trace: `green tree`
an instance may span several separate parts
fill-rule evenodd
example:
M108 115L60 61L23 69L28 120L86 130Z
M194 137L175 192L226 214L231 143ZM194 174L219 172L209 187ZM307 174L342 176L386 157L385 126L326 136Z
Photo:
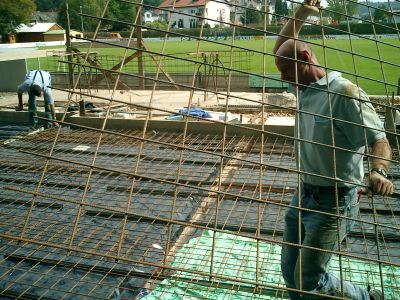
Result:
M99 19L91 17L81 16L79 14L81 10L83 14L85 14L97 17L100 17L104 9L105 1L103 0L68 0L69 6L69 15L71 27L73 29L81 29L83 24L84 32L93 32L96 28L99 22ZM130 26L119 22L133 23L135 20L135 16L136 6L132 4L127 3L116 0L111 0L106 11L105 18L112 20L110 21L102 20L100 26L100 30L110 30L117 31L125 29ZM65 27L66 26L65 7L65 3L61 8L58 18L58 22Z
M263 13L257 10L252 6L250 4L249 8L246 8L244 14L241 15L240 19L243 25L244 24L257 24L263 21Z
M162 20L157 21L151 22L146 24L146 26L151 28L160 29L166 30L168 27L168 23Z
M59 9L63 3L63 0L34 0L35 3L38 11L55 11L59 10Z
M164 0L144 0L143 2L145 5L145 9L147 8L146 5L148 5L156 7L160 5L163 1Z
M272 23L276 24L277 22L286 16L290 15L289 14L289 9L286 1L284 0L276 0L275 5L275 13L272 18Z
M33 0L0 0L0 31L1 39L5 41L8 34L14 32L15 32L16 27L22 23L30 22L34 13L36 8Z
M122 21L120 22L110 22L108 24L111 30L116 31L129 30L130 26L126 24L122 23L121 22L129 23L134 23L136 16L136 5L116 0L111 0L105 17L117 21Z
M288 16L289 11L287 3L285 0L276 0L275 7L275 13L279 15L286 16Z
M388 16L386 12L386 8L383 4L377 7L380 9L375 9L374 11L373 18L374 22L386 22L388 18Z
M341 21L346 20L346 16L350 17L358 13L359 9L359 4L358 6L357 2L353 2L342 0L327 0L328 5L327 8L332 11L329 15L334 19L340 22Z
M99 17L101 15L102 9L104 6L104 2L96 0L68 0L69 10L69 15L70 25L71 29L80 30L82 27L82 23L85 32L90 32L94 31L98 23L98 19L87 17L83 17L81 18L79 14L82 9L82 13L84 13ZM66 25L66 7L64 2L61 8L58 17L58 23L61 24L65 29Z

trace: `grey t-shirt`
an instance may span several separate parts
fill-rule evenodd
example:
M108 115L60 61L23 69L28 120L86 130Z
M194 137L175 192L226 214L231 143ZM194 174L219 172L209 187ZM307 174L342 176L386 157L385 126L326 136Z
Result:
M358 184L362 183L364 175L363 156L365 146L385 137L383 125L370 102L360 102L358 99L369 100L366 93L350 81L342 77L339 72L332 72L316 82L311 84L304 90L299 90L299 108L302 112L297 119L301 139L334 146L355 151L356 153L349 152L344 150L336 149L334 162L334 150L326 146L313 144L305 141L300 143L300 170L305 172L334 178L336 164L336 178ZM321 186L334 186L334 180L302 173L302 181L309 184ZM337 186L354 186L350 183L339 182ZM335 120L331 120L329 97L331 101L332 116ZM319 115L311 115L304 112L314 113ZM347 123L340 120L351 122L356 124Z
M24 82L18 86L17 91L17 92L21 94L29 90L32 85L34 84L40 86L41 88L42 86L44 99L47 104L54 104L54 100L52 94L50 86L51 86L51 76L49 72L40 70L32 70L34 71L30 71L26 74Z

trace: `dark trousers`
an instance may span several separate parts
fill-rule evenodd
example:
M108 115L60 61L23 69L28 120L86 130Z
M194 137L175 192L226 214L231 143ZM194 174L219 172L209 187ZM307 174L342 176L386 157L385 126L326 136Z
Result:
M29 122L31 126L36 127L39 125L39 121L37 117L37 108L36 97L33 93L29 92L28 105L29 118ZM51 119L51 113L50 106L44 98L45 106L44 104L45 110L45 118L50 119ZM50 128L52 125L52 121L44 121L40 123L44 123L46 127Z
M299 193L301 193L301 207L309 209L314 211L302 211L300 225L299 210L295 208L288 208L285 219L284 241L291 243L332 251L336 249L338 242L343 240L353 225L353 221L348 219L342 219L338 222L337 217L318 213L318 211L337 214L335 193L333 189L322 189L318 187L302 184L299 192L295 194L291 205L299 207ZM320 294L326 294L341 297L342 293L340 280L327 271L332 254L327 252L304 248L300 252L298 247L285 244L282 248L281 267L286 286L293 289L300 289ZM341 189L338 196L339 215L351 218L356 218L358 213L357 192L356 188ZM348 281L343 281L343 292L346 299L361 300L369 300L368 291ZM316 296L305 295L301 296L292 290L289 294L292 300L309 299L324 299ZM299 228L301 233L301 240L299 240Z

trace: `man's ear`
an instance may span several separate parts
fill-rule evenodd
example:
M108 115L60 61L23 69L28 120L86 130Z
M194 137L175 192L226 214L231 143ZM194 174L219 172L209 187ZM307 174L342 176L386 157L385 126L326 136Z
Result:
M311 53L308 50L304 50L300 53L302 54L301 60L302 60L306 62L311 62L311 57L312 57Z

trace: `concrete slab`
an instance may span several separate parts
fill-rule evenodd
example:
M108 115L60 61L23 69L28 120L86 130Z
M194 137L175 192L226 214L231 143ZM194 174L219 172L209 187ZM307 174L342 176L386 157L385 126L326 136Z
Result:
M291 126L295 126L295 119L294 117L276 116L271 116L273 117L269 117L266 122L265 125L280 125Z
M39 50L36 48L22 48L20 49L11 49L13 50L7 49L3 49L0 53L0 61L7 61L14 60L31 58L46 57L47 55L48 50Z
M82 90L77 92L81 92L86 95L73 94L70 104L77 104L81 99L92 102L95 106L107 108L111 98L115 100L111 105L127 105L125 111L119 108L120 113L132 113L132 118L139 118L144 117L147 113L146 107L152 107L152 119L164 120L171 112L177 112L181 108L191 106L195 106L205 108L219 105L222 106L235 106L235 113L240 113L240 106L244 107L248 106L257 107L262 105L262 93L239 92L231 93L229 98L209 93L204 101L204 92L176 91L156 91L154 92L146 90L126 91L117 91L113 93L109 90ZM287 93L280 94L273 93L265 95L264 103L269 103L271 98L271 104L282 106L286 103L291 106L294 104L292 95ZM17 97L16 93L2 93L0 96L0 110L13 110L17 103ZM53 89L53 93L58 111L63 112L63 107L68 101L69 96L67 92ZM25 105L27 101L27 95L23 95ZM102 117L101 113L93 116ZM247 119L244 115L243 120ZM135 105L144 107L135 107ZM101 97L102 99L96 98Z

